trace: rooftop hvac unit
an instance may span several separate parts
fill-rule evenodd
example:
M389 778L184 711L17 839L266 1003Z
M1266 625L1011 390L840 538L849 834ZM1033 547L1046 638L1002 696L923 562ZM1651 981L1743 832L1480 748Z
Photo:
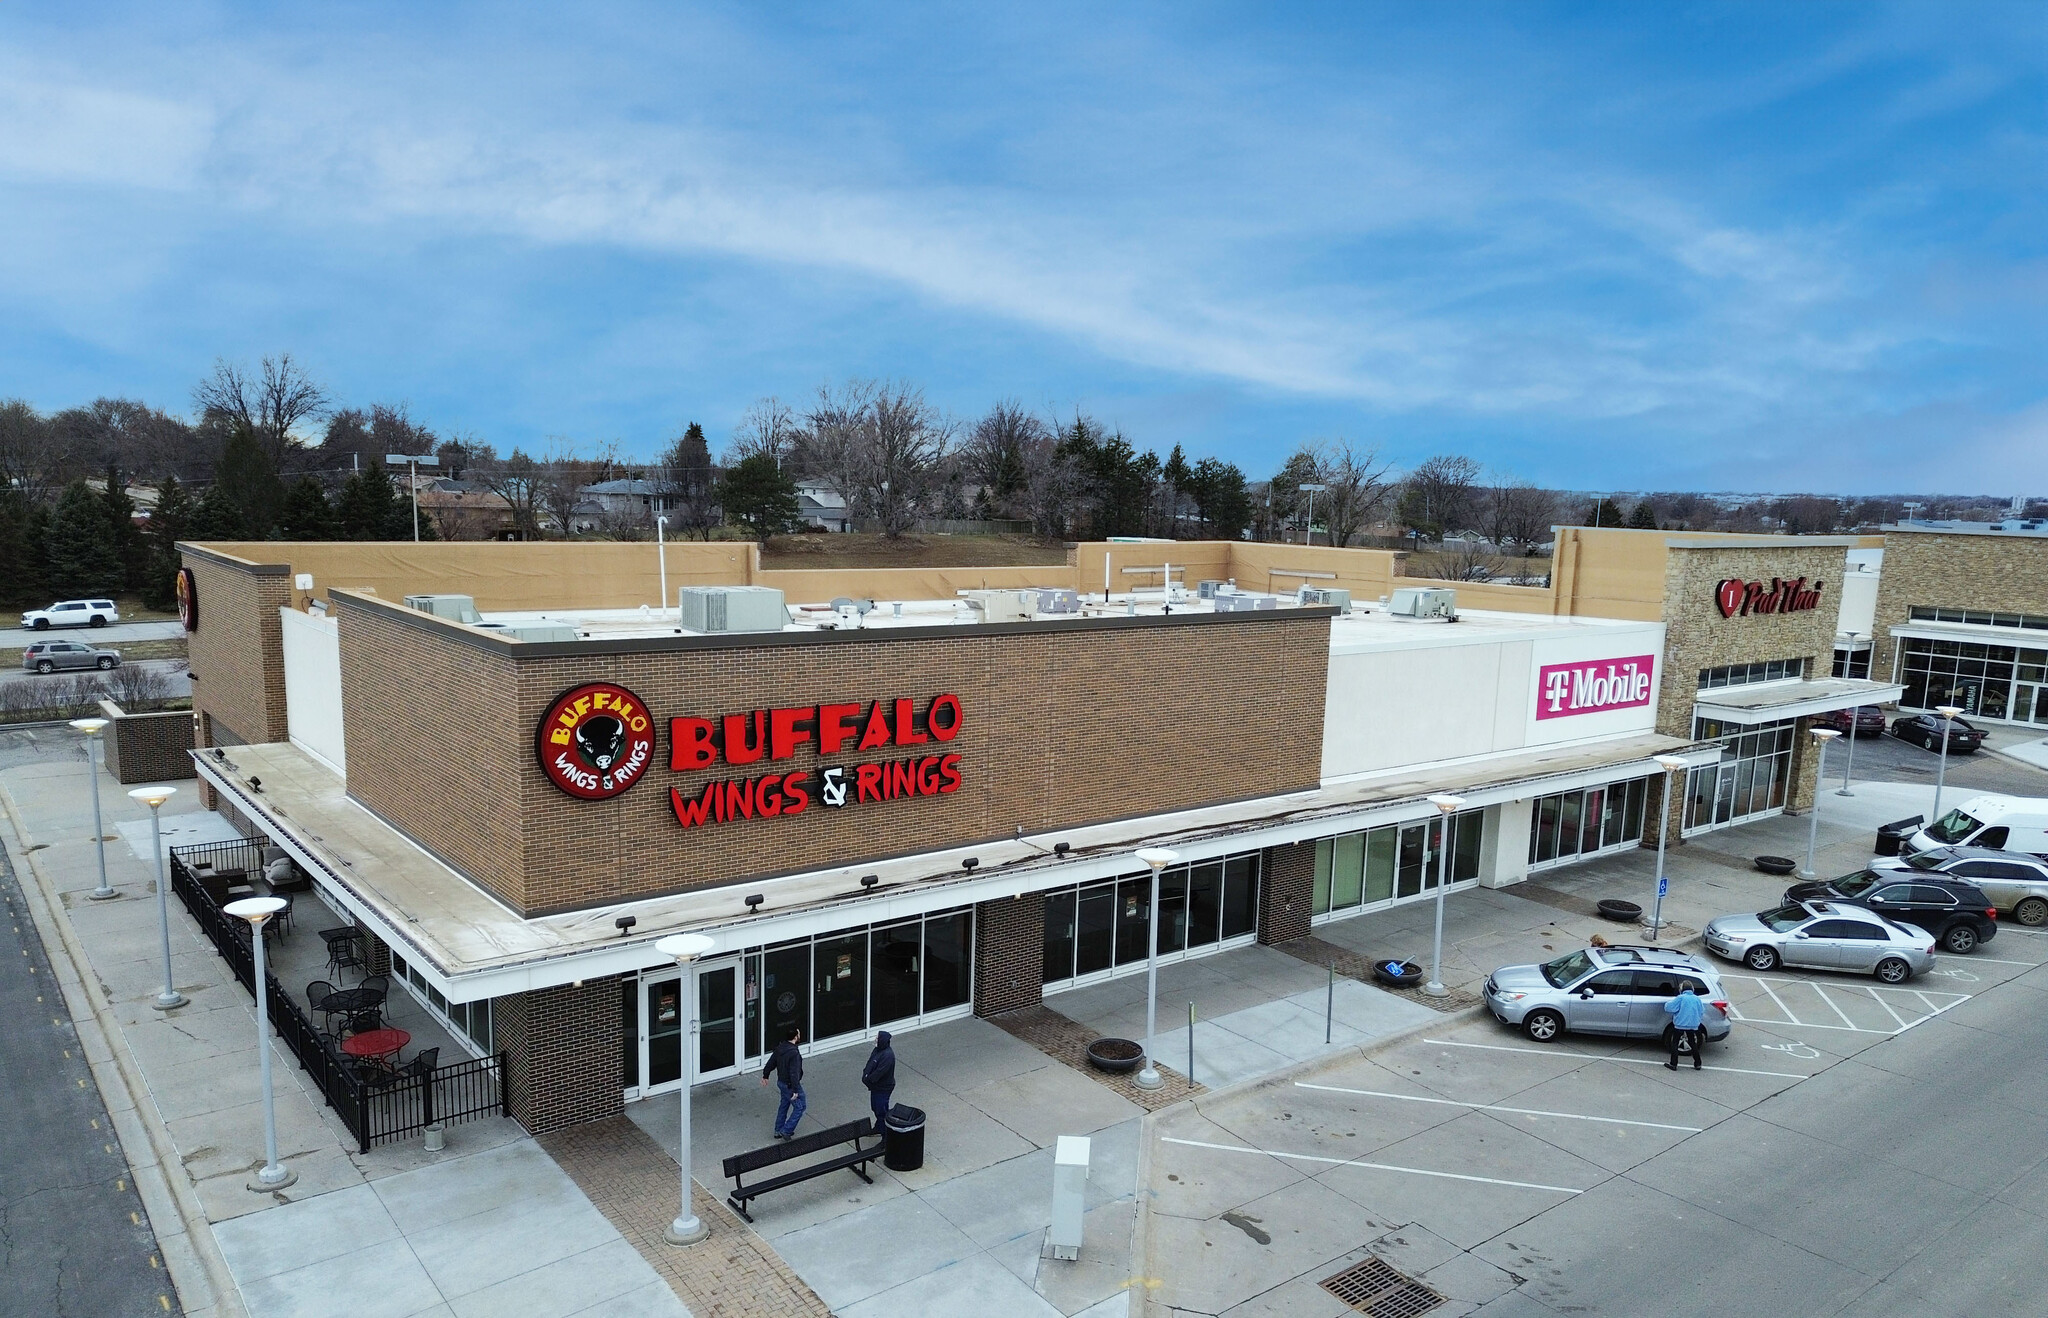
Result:
M1045 588L1037 591L1037 611L1049 614L1077 614L1079 610L1079 596L1077 591L1065 588Z
M721 633L778 631L788 624L789 618L782 591L774 588L751 586L681 587L677 594L679 621L686 630L704 633Z
M1214 596L1213 603L1215 612L1227 612L1273 610L1278 607L1278 598L1272 595L1235 592L1228 592Z
M1342 611L1348 612L1351 606L1351 592L1347 589L1302 586L1298 592L1297 603L1302 606L1336 607Z
M962 599L978 623L1003 623L1031 621L1035 616L1038 600L1038 592L1026 590L970 590L962 593Z
M472 624L479 622L482 618L475 606L473 597L468 595L448 594L417 594L404 596L404 604L409 607L449 621Z
M1417 618L1441 618L1452 621L1456 619L1455 590L1443 588L1399 588L1392 593L1387 608L1389 615Z
M1228 591L1231 587L1229 582L1219 580L1209 579L1198 582L1198 598L1202 600L1213 600L1220 594Z

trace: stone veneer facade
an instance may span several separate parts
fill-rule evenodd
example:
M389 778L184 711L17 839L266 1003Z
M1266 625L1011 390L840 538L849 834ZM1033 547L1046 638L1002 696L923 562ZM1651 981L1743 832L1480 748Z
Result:
M1890 679L1898 647L1890 628L1908 623L1913 606L1971 609L2048 616L2048 538L1990 533L1945 533L1930 531L1888 531L1874 614L1872 677ZM2018 633L2010 644L2022 643Z

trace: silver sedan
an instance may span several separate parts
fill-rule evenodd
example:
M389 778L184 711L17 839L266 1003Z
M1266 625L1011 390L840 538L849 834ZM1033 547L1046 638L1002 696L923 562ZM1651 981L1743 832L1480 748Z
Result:
M1767 972L1781 965L1872 974L1883 983L1899 984L1934 967L1936 940L1926 931L1899 925L1860 908L1838 903L1806 900L1752 915L1731 915L1716 918L1705 927L1704 943L1716 955L1744 962L1752 971Z

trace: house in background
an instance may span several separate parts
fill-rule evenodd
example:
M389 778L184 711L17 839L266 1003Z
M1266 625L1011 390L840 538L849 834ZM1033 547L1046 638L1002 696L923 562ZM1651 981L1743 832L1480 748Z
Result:
M842 533L852 530L851 517L843 497L828 485L815 481L800 481L797 485L797 496L800 519L806 526L830 532Z

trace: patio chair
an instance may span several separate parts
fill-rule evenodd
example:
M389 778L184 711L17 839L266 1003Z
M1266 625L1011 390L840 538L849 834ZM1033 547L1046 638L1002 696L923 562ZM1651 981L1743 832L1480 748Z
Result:
M360 931L351 929L344 931L322 931L322 937L326 939L329 953L328 968L338 975L343 971L352 969L362 974L367 968L365 954L366 948ZM345 933L350 936L342 937L327 937L330 933Z
M328 1031L333 1013L322 1004L337 991L334 985L327 981L319 980L310 982L306 987L306 998L309 1010L323 1014L323 1034Z
M362 1000L368 1005L382 1005L388 995L389 979L388 975L375 975L363 979L357 986L356 991L362 995Z
M405 1066L406 1073L419 1077L430 1077L436 1068L439 1049L435 1047L419 1051Z

